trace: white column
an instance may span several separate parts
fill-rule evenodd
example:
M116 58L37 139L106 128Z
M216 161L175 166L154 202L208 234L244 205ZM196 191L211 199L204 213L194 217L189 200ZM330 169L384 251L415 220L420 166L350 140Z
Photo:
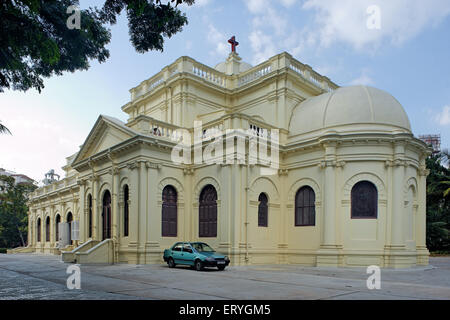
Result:
M129 247L137 247L138 241L138 231L139 199L139 173L137 169L138 167L137 162L132 163L128 164L128 168L130 171L132 178L130 179L131 183L129 186L129 197L130 201L129 212Z
M80 210L79 225L80 239L80 243L83 243L87 241L86 233L88 226L87 208L85 200L85 188L86 184L85 181L78 181L79 189Z
M404 160L402 160L404 153L404 144L400 143L395 144L394 162L392 182L392 202L392 211L391 246L396 249L405 247L405 240L403 227L404 207Z

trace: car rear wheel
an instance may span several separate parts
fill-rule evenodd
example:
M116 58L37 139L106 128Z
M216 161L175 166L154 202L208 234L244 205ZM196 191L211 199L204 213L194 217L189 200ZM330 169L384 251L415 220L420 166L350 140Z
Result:
M225 268L225 266L223 265L219 266L218 265L218 269L221 271L223 271Z
M168 263L167 261L169 268L174 268L176 266L173 259L171 258L169 258Z
M195 263L195 268L198 272L199 271L203 270L203 263L199 260L198 259Z

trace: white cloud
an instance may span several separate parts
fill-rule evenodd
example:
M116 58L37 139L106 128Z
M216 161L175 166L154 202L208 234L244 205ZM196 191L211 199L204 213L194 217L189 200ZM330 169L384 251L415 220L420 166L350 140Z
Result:
M29 92L25 95L20 93L14 93L2 97L2 107L0 111L0 121L11 130L12 135L4 134L0 136L0 144L2 152L0 152L0 167L20 173L25 174L34 179L42 179L45 172L51 169L55 169L57 173L63 176L62 166L66 164L65 157L69 156L77 151L86 134L80 126L70 121L68 116L58 111L58 107L48 105L43 99L39 99L37 94Z
M214 25L210 24L209 25L209 31L207 37L208 41L213 45L215 46L214 50L210 53L212 54L219 55L225 57L227 56L229 49L228 51L227 43L227 39L226 35L221 32L214 27Z
M371 86L375 84L374 80L368 75L368 71L369 70L365 69L363 71L362 69L361 75L357 78L349 82L351 83L348 84L353 85L358 85Z
M423 29L437 24L450 15L450 0L430 0L426 1L420 0L342 0L338 1L332 0L307 0L301 8L315 12L314 20L316 25L310 29L310 33L315 35L322 46L326 47L335 42L347 42L357 49L378 47L384 40L396 45L400 45L419 34ZM372 5L376 5L380 7L381 29L367 29L367 22L369 16L366 9Z
M272 40L271 36L268 35L259 30L252 32L249 37L250 42L252 49L254 53L253 60L253 64L258 64L277 54L277 48Z
M200 7L208 5L211 3L211 0L196 0L195 2L195 6L199 6Z
M297 3L297 0L280 0L281 4L286 7L290 7Z
M441 112L438 113L435 118L436 122L441 126L450 125L450 105L446 106L444 106Z
M264 13L264 12L270 5L270 4L269 0L246 0L245 2L250 12L254 14L259 14Z

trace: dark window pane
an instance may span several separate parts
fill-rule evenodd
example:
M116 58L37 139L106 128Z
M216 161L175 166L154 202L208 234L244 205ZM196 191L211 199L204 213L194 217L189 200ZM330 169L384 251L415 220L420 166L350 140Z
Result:
M258 226L263 227L267 227L268 225L268 200L267 196L263 193L261 193L258 200L259 200L258 213Z
M162 201L163 199L162 208L162 237L177 237L177 193L174 187L169 185L164 188L162 194Z
M312 188L306 186L299 189L296 195L295 200L295 226L315 226L315 194Z
M204 187L200 195L199 202L199 237L217 237L217 193L215 189L212 185L208 185Z
M364 218L368 219L373 218L377 218L377 207L378 197L377 190L374 184L368 181L361 181L354 185L351 192L351 218Z

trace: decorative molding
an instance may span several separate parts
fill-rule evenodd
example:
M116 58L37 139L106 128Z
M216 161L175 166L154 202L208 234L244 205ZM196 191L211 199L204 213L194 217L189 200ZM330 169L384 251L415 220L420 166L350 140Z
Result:
M159 163L154 163L149 161L145 161L145 165L147 169L148 168L158 169L158 170L162 168L162 165Z
M340 161L334 160L322 160L318 165L319 168L322 169L326 168L327 167L331 167L344 168L346 164L346 162L341 160Z
M426 168L426 166L421 165L418 170L419 177L420 176L426 177L430 174L430 170Z
M136 161L128 163L127 162L127 167L129 170L133 170L138 168L138 162Z
M287 176L289 171L289 169L279 169L278 171L278 175L281 176Z

